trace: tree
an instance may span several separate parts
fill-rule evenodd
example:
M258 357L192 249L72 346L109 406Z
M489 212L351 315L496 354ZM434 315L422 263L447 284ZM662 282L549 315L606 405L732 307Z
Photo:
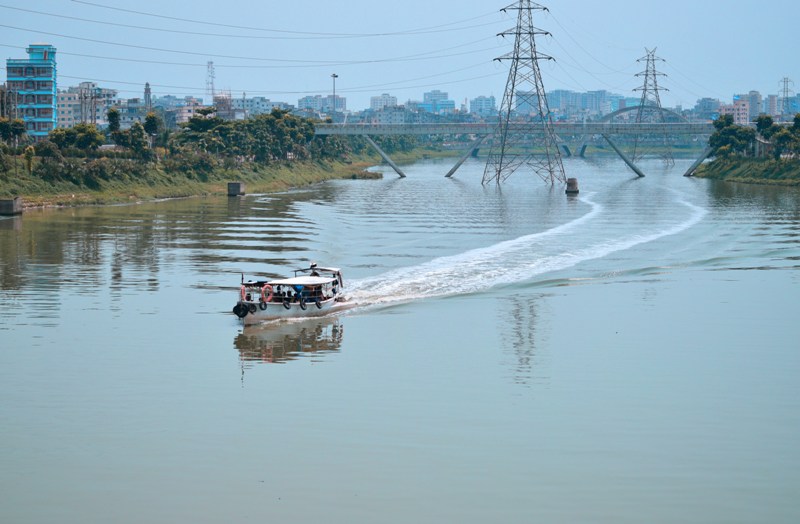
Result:
M63 157L58 147L51 140L42 140L34 145L36 156L41 158L52 159L58 162L63 162Z
M733 119L731 115L723 115L714 122L714 126L716 130L711 136L709 140L709 145L712 149L715 156L728 156L734 154L746 155L749 150L751 150L756 136L756 131L751 128L733 124Z
M793 123L792 130L794 134L798 136L799 139L800 137L800 113L797 113L794 118Z
M56 128L50 132L48 137L49 141L56 145L59 149L64 150L71 147L74 147L77 136L77 133L74 128Z
M94 124L86 124L82 123L74 126L73 128L76 133L75 147L86 151L95 150L104 143L105 139L103 135Z
M33 167L33 161L35 154L35 150L33 146L30 145L25 148L24 153L24 158L26 169L29 175L32 173Z
M159 116L154 112L150 112L146 115L143 127L147 135L151 137L157 135L164 126L163 122Z
M774 147L773 152L776 160L780 159L782 155L795 149L796 145L797 139L789 129L782 128L773 135L772 142Z
M727 127L733 126L734 124L733 116L729 114L721 115L713 122L713 125L717 131L721 130Z
M108 129L113 138L114 133L120 132L120 113L118 109L111 107L107 112L107 119L109 123Z
M781 128L775 124L772 117L768 115L760 115L756 121L756 128L759 134L767 140L768 140Z
M145 158L148 154L148 139L144 127L140 122L135 122L129 131L128 135L129 139L129 147L138 155Z
M25 124L22 119L15 119L10 121L10 127L11 135L12 139L16 140L26 135L26 131Z
M8 142L11 138L11 122L8 118L0 117L0 139L4 142Z

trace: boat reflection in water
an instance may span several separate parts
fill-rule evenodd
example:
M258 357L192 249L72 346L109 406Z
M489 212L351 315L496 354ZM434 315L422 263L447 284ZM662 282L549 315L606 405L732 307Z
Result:
M308 318L294 320L278 321L257 325L245 326L242 333L238 334L234 341L234 346L238 349L241 362L282 363L311 355L338 352L341 346L343 337L343 326L337 318Z

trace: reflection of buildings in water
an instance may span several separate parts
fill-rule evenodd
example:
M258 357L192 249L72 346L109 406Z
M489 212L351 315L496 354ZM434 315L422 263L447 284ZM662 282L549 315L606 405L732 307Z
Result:
M500 332L504 351L512 354L513 383L527 386L538 377L534 375L535 365L539 364L536 349L536 331L538 318L536 301L540 296L523 296L519 295L502 300L504 305L498 309L501 315L500 324Z
M252 362L281 363L294 360L305 354L319 354L340 351L343 335L343 327L338 319L324 318L317 318L298 321L283 321L245 327L242 333L238 334L234 341L234 346L238 349L241 362Z

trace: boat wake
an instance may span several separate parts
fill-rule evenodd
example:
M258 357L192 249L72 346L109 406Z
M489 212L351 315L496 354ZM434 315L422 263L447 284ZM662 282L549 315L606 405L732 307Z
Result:
M604 206L582 196L581 201L591 206L590 212L576 219L548 230L455 255L438 258L417 266L396 269L380 275L353 281L348 286L348 307L361 307L385 305L422 299L484 292L495 287L534 280L541 275L573 267L583 262L600 258L685 231L701 221L708 211L683 200L677 202L690 210L690 215L679 223L663 224L656 229L620 237L610 232L614 228L593 228L590 237L576 233L580 227L592 223L603 214Z

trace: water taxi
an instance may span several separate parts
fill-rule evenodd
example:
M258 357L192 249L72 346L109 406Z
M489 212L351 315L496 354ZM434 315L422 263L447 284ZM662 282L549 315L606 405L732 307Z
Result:
M237 303L231 311L243 321L246 326L269 320L288 318L321 316L329 312L332 308L345 300L343 279L339 268L320 267L313 263L307 268L294 270L294 276L289 278L273 280L244 281L243 275Z

